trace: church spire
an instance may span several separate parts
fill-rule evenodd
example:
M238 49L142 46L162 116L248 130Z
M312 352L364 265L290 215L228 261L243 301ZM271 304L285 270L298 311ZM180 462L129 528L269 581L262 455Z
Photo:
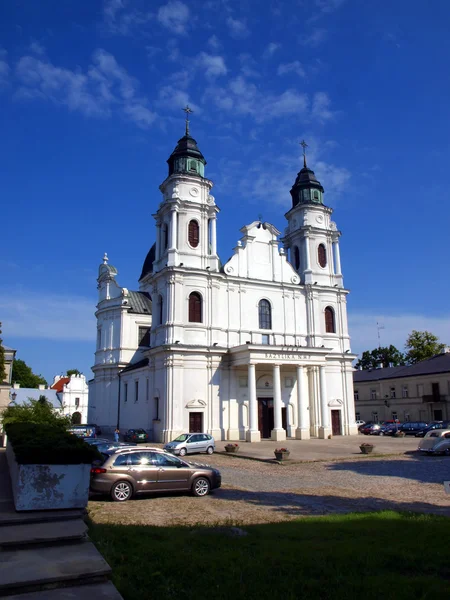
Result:
M194 112L193 111L189 106L190 105L185 105L187 106L182 109L186 114L185 127L185 136L189 136L189 114Z
M192 138L189 132L189 124L190 126L189 115L194 111L187 105L182 110L186 113L185 126L185 134L178 142L176 147L167 161L169 165L169 176L175 173L187 173L191 175L204 177L204 168L206 164L206 160L199 149L196 140Z
M323 197L324 189L320 182L317 179L314 172L307 167L306 156L306 149L308 145L303 139L300 143L303 149L303 167L298 174L295 182L290 192L292 197L293 207L297 206L299 204L307 204L311 203L316 204L323 204Z
M300 142L300 144L303 148L303 162L304 168L307 168L306 159L306 149L308 146L308 144L304 141L306 140L302 140L302 142Z

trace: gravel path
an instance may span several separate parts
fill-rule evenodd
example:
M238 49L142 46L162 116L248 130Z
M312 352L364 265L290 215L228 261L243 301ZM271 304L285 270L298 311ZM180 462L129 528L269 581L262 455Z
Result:
M189 524L244 524L270 522L295 518L299 516L388 509L436 513L450 516L450 496L445 495L442 482L450 477L450 457L423 457L414 455L390 457L367 457L351 460L279 465L214 454L210 457L196 456L191 459L218 467L223 475L222 488L205 498L194 498L188 495L144 497L122 504L101 500L94 500L89 503L90 514L95 522L107 522L156 525Z

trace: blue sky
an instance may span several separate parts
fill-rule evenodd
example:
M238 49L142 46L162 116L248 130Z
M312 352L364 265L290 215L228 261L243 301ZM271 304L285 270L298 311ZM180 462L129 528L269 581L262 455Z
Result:
M381 341L402 346L411 329L429 329L450 343L446 251L450 210L447 200L450 81L448 77L450 7L447 0L430 0L425 11L422 0L392 0L375 3L358 0L281 0L264 2L225 0L41 0L18 0L0 3L0 185L3 222L0 261L0 312L4 341L46 379L75 366L91 377L95 340L96 275L104 251L119 271L118 282L135 290L143 261L155 238L152 214L160 200L158 187L167 174L166 160L184 130L182 107L188 102L194 109L191 130L208 162L206 175L216 183L213 193L221 210L218 226L218 245L222 259L228 258L239 236L239 228L261 215L283 231L290 202L289 190L300 167L300 139L309 142L308 161L325 187L325 203L335 209L334 218L342 232L341 253L345 285L351 290L348 306L353 349L357 352L377 346L377 321L382 324Z

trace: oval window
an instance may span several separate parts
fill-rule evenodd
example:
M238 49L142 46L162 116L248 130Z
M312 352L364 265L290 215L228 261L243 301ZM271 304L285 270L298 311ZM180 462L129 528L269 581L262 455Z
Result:
M318 259L319 265L323 268L325 268L327 264L327 256L326 249L324 244L320 244L318 247Z
M188 232L188 240L190 245L194 248L198 247L199 241L199 225L197 221L192 219L189 223Z

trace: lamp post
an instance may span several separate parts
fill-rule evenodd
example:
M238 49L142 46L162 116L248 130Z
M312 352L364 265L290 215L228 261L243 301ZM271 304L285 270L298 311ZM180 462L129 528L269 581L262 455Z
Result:
M14 391L11 395L11 398L14 403L17 397L17 393L15 392Z

